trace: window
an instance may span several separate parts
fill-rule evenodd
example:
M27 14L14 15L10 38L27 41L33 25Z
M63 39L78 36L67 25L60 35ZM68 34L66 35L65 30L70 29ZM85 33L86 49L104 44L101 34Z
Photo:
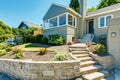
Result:
M59 16L59 25L65 25L66 23L66 14L65 14L61 16Z
M57 26L57 17L52 19L49 21L49 27L53 27Z
M103 28L108 26L108 22L110 18L111 20L112 16L113 15L108 15L106 16L100 17L99 20L99 28Z
M74 27L76 26L75 23L76 20L74 19L76 18L68 14L68 24Z
M113 18L111 17L113 16L106 16L106 26L108 26L108 23L109 19Z
M105 18L103 17L101 17L100 20L100 27L104 27L105 26L105 22L104 24L105 21Z
M46 20L44 24L45 28L49 28L49 22L47 21Z

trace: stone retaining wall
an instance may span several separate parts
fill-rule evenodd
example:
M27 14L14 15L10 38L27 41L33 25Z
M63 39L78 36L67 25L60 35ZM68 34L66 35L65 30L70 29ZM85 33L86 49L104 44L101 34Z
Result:
M80 76L79 65L79 61L71 60L73 61L64 61L48 62L38 62L30 61L16 60L4 59L0 59L0 71L4 72L13 76L19 79L26 80L65 80L72 79L76 77L79 77Z
M103 66L103 69L105 69L109 71L113 69L114 67L114 60L113 56L109 54L110 55L104 56L102 57L92 53L93 52L90 52L90 56L94 58L97 62Z

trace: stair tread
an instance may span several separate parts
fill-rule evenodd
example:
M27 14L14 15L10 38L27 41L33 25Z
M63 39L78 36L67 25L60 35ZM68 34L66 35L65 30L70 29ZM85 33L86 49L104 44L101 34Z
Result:
M101 71L88 74L82 75L83 78L89 80L93 80L101 77L105 77L105 74L108 74L108 71L102 70Z
M90 66L84 67L80 69L80 72L83 72L96 69L102 68L102 66L100 65L94 65Z
M73 54L88 54L88 51L72 51Z
M87 61L85 62L81 62L81 67L83 65L94 64L97 62L95 61Z
M82 57L89 56L89 54L72 54L76 57Z
M71 48L82 48L80 47L84 48L87 48L87 45L84 43L79 43L81 44L76 44L68 46Z
M83 57L81 58L77 58L80 60L92 59L94 58L88 57Z

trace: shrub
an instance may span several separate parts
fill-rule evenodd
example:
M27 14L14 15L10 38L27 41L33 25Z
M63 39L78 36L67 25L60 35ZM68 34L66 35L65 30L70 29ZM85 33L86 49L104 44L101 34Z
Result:
M107 36L105 35L101 35L99 38L99 43L105 45L106 47L107 43L106 45L107 41Z
M13 53L18 53L23 51L20 49L20 48L16 47L12 49Z
M45 55L47 52L47 48L40 48L39 51L39 55Z
M95 53L98 54L104 54L106 52L105 47L103 44L97 44L95 47Z
M54 36L53 34L48 42L50 44L55 45L59 45L64 44L64 39L60 36L58 34L54 34Z
M2 56L7 54L10 53L5 50L0 50L0 56Z
M72 45L72 42L68 42L67 45Z
M3 45L0 45L0 50L4 49L3 48Z
M26 55L22 52L19 52L15 54L15 58L19 59L25 56Z
M52 60L55 61L62 61L70 59L68 58L68 54L66 53L57 53Z
M46 37L42 37L41 39L41 43L48 43L48 39Z

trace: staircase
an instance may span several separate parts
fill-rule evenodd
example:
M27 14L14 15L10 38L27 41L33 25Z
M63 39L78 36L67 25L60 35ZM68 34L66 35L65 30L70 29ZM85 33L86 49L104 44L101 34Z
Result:
M84 43L88 42L92 42L92 41L94 37L94 35L92 34L88 34L84 35L82 39L78 39L79 42Z
M92 57L90 57L87 46L84 44L85 45L81 44L83 45L79 44L75 44L77 45L71 45L69 48L70 54L72 54L72 55L75 59L80 60L80 68L81 78L83 79L79 79L79 78L75 80L101 80L108 76L109 75L108 71L104 70L103 70L102 66L95 61Z

